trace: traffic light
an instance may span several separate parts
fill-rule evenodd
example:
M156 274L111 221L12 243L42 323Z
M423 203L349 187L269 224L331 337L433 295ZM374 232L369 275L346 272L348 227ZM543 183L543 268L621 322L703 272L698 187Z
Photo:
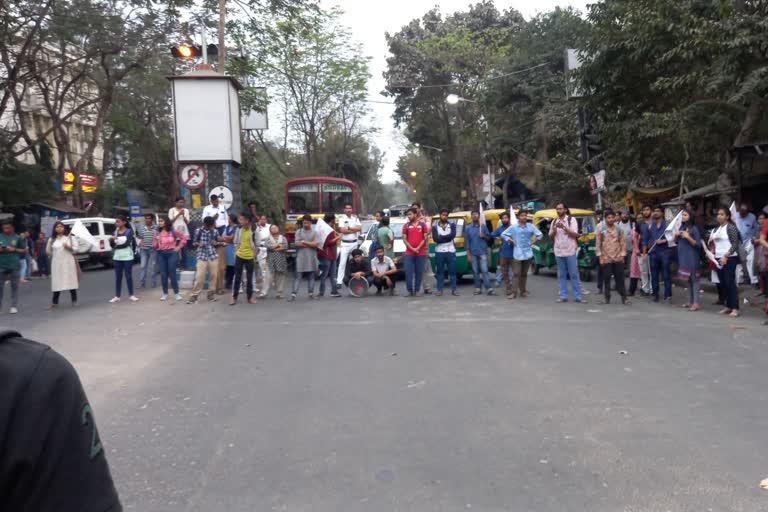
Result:
M184 43L170 47L173 58L186 59L190 59L196 57L200 57L203 55L202 46L193 44ZM214 44L207 44L207 54L212 56L218 54L218 47Z

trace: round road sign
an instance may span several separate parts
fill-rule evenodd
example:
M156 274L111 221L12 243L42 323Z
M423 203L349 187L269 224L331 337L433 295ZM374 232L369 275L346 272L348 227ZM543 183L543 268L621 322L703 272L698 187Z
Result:
M181 183L185 188L193 190L201 188L205 184L206 178L206 171L204 167L200 165L186 165L180 169L180 179Z
M227 187L223 186L218 186L213 188L210 192L209 197L214 195L218 196L222 205L227 209L231 208L233 201L233 194L231 190Z

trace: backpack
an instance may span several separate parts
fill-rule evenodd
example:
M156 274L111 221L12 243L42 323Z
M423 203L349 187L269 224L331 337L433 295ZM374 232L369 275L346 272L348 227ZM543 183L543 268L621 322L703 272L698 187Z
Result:
M379 248L380 244L379 245L378 234L379 226L377 226L374 231L373 239L368 252L369 256L375 255L376 250Z

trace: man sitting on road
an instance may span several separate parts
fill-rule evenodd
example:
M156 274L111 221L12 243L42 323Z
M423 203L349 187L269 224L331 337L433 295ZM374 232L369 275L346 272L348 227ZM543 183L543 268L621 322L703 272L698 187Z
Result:
M363 280L364 282L361 288L364 293L371 284L371 280L372 274L370 262L364 258L362 250L358 249L354 249L351 253L352 259L347 265L345 271L345 275L342 282L348 287L353 294L357 296L357 289L353 290L353 286L349 286L352 280Z
M395 285L397 270L396 265L391 258L385 255L385 251L383 247L379 246L376 250L376 256L371 262L373 282L377 289L376 295L382 295L382 288L389 290L389 295L392 296L395 294Z

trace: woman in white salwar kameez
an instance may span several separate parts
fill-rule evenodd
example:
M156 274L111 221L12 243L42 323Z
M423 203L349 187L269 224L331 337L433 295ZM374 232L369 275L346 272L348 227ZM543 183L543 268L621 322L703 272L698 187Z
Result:
M60 293L69 290L71 297L72 305L77 307L77 290L79 286L79 266L74 254L77 244L76 239L69 234L66 226L61 222L56 222L53 227L52 235L48 241L46 249L49 258L52 290L52 302L48 309L54 309L58 306Z

